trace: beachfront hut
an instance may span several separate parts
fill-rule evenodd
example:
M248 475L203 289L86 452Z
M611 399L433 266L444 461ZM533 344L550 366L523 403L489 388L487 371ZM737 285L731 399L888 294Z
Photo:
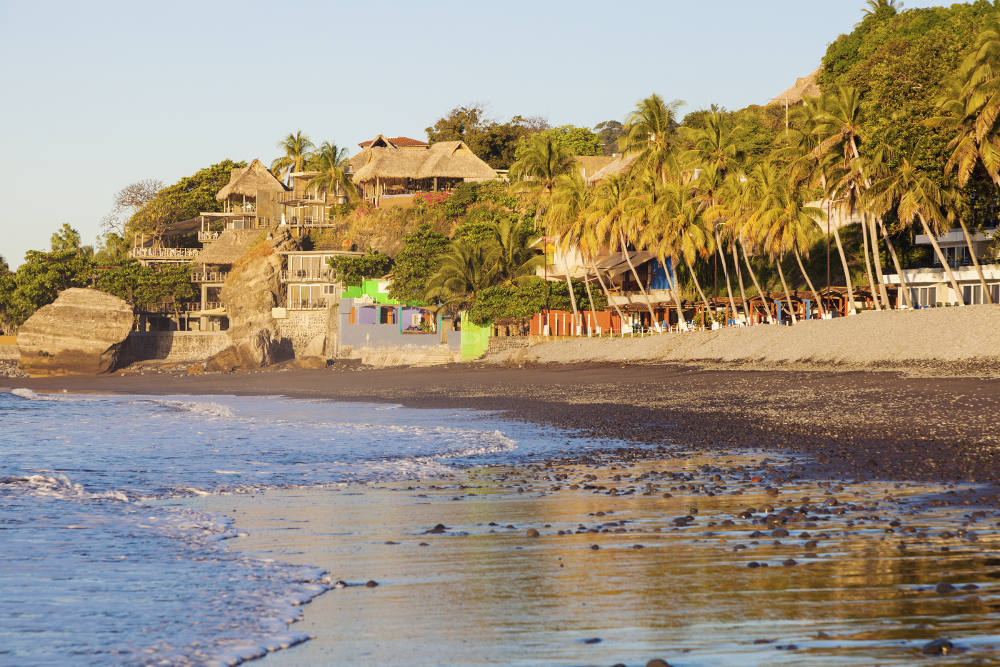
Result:
M226 202L226 210L230 210L233 206L238 205L245 208L250 204L255 204L259 192L284 192L286 189L256 157L246 168L232 168L229 182L216 194L216 201Z
M397 147L380 135L375 141L352 159L353 174L352 181L361 189L363 198L378 206L384 203L394 203L391 198L400 197L412 202L412 194L448 189L461 182L492 180L497 178L497 172L483 161L462 141L439 142L427 147Z

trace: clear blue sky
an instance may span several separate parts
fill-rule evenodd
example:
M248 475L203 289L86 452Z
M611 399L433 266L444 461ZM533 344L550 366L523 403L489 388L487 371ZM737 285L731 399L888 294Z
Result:
M351 148L378 133L425 138L423 129L456 105L483 102L492 116L503 121L515 114L544 116L553 124L593 125L605 119L623 119L637 100L653 92L687 102L689 110L717 103L732 109L768 100L817 67L828 44L860 19L864 0L748 0L616 2L332 2L32 2L0 0L0 254L16 267L28 248L47 249L50 235L65 221L77 228L88 243L94 242L116 191L137 179L156 178L168 183L224 158L272 160L277 154L276 143L288 132L301 129L317 142L328 140ZM941 2L905 0L905 7L932 6Z

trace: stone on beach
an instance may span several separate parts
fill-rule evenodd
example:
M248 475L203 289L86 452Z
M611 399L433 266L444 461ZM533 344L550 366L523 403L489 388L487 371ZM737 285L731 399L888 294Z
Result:
M92 289L73 288L62 291L54 302L39 309L18 330L17 342L20 354L20 364L32 375L98 374L110 372L118 366L124 341L132 329L134 315L132 307L120 298Z

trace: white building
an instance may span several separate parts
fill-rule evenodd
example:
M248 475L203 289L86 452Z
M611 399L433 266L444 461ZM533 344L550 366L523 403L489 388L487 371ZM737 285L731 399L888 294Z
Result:
M937 256L933 252L933 265L928 267L904 269L903 275L910 289L914 305L918 307L930 307L957 304L960 298L967 305L987 303L976 271L973 265L962 230L956 227L945 234L936 237L962 293L957 295L949 282L947 274ZM972 233L973 245L987 284L995 303L1000 303L1000 253L990 249L997 228L993 227ZM885 274L887 284L900 285L898 274ZM930 245L930 238L926 235L916 235L916 244Z

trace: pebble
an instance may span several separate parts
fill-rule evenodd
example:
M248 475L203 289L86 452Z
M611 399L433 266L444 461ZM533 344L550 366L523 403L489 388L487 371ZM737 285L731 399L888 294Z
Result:
M530 538L538 538L540 535L539 531L533 528L526 530L526 536Z
M952 584L945 582L940 582L935 587L935 591L939 594L947 594L955 591L956 589Z
M930 641L922 647L921 652L925 655L948 655L955 652L955 646L951 641L945 638Z
M667 662L661 659L652 659L646 663L646 667L671 667Z
M373 580L370 580L365 583L365 587L372 588L379 586L377 582Z

